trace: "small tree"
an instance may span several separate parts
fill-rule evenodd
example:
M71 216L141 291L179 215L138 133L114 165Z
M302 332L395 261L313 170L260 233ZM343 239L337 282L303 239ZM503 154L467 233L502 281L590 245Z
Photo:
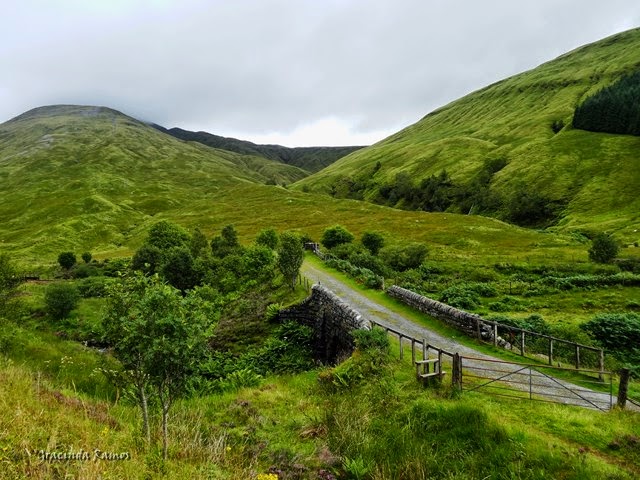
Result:
M191 254L194 259L201 255L202 252L205 251L208 245L208 242L206 237L199 228L196 228L193 233L191 237L190 244L190 248Z
M152 245L162 250L167 250L173 247L178 247L188 245L190 241L190 236L182 227L165 220L154 224L150 229L145 244Z
M125 278L111 288L103 321L106 341L113 347L113 354L121 363L134 383L143 417L143 434L149 443L150 439L148 404L149 389L155 392L159 400L162 414L163 458L167 459L168 447L168 413L175 399L184 393L187 380L194 373L205 356L212 323L209 319L215 317L208 304L195 291L183 298L178 290L168 285L162 284L157 276L148 277L138 273L134 276Z
M335 225L324 230L321 239L321 243L325 248L330 249L338 245L352 242L354 238L353 234L340 225Z
M599 263L609 263L617 256L619 249L617 242L610 236L603 233L599 233L593 238L591 247L589 250L589 259L594 262Z
M221 230L221 235L214 237L211 241L211 248L213 256L221 258L235 253L239 253L242 249L237 237L237 233L233 225L227 225Z
M372 255L377 255L380 250L384 245L384 239L381 234L374 232L364 232L361 238L361 242L364 247L367 248Z
M295 289L295 282L297 278L304 259L304 251L300 239L297 234L290 232L284 232L280 237L280 246L278 250L278 258L277 262L279 270L290 283L292 290Z
M256 244L259 245L265 246L275 251L279 242L278 235L275 229L271 228L267 228L269 229L264 229L259 232L256 238Z
M67 317L70 313L77 305L80 298L79 292L75 286L66 282L58 282L48 286L45 292L45 304L47 313L55 320L60 320Z
M61 267L66 270L70 270L77 262L76 256L73 252L67 251L59 254L58 258L58 262Z
M90 263L92 259L92 254L89 252L84 252L81 256L82 259L85 263L86 264Z

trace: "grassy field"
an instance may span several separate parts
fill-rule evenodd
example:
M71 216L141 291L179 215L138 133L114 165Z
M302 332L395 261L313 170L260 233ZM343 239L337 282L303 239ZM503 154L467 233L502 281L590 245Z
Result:
M372 146L345 157L321 171L298 182L295 187L328 193L332 186L349 179L369 182L364 194L370 200L376 198L377 186L393 181L398 172L407 172L415 182L446 169L453 181L464 185L478 172L486 159L503 159L508 164L493 177L490 192L508 202L518 189L535 192L550 200L566 203L557 230L606 230L627 243L638 242L640 199L637 194L640 183L640 166L636 153L640 144L639 137L585 132L571 128L573 109L586 97L639 67L636 52L640 43L640 30L635 29L575 50L530 71L511 77L470 94L429 114L413 125ZM557 121L565 125L557 134L550 127Z
M347 390L322 385L318 379L332 374L327 370L313 371L301 375L265 378L257 387L180 401L172 412L170 428L171 442L169 461L162 462L157 447L146 448L139 434L139 414L130 401L73 390L63 379L43 373L36 364L2 357L0 364L0 394L1 404L0 457L4 479L73 477L86 478L143 478L296 479L337 478L387 479L392 478L500 478L633 479L638 473L637 436L640 426L638 414L616 411L605 414L576 408L496 399L478 394L451 395L448 390L425 390L414 381L412 367L395 360L365 381L356 382ZM92 458L95 451L129 454L127 460L41 461L38 452L90 452ZM61 343L53 343L68 365L80 361ZM78 368L76 382L88 375ZM101 361L97 353L87 352L97 362ZM277 476L267 477L268 472L277 472ZM154 425L154 439L160 434Z

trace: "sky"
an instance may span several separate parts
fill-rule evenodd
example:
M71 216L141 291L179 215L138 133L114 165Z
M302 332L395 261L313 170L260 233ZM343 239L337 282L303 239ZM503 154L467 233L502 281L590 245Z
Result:
M484 86L532 68L580 46L640 25L640 2L632 0L289 0L12 0L3 4L0 20L0 123L35 107L57 104L101 105L111 107L136 118L166 126L213 133L263 143L275 143L288 146L365 145L373 143L421 119L425 114Z

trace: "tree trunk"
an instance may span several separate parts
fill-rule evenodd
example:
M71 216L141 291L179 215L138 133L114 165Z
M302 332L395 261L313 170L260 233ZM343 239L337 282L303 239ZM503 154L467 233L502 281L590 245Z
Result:
M167 428L168 418L168 414L170 406L170 402L168 397L162 400L162 425L163 447L163 459L166 460L168 456L168 432Z
M138 391L140 406L142 413L143 424L142 431L144 437L148 445L151 440L148 407L147 396L144 388L144 384L140 383L136 386L138 387Z

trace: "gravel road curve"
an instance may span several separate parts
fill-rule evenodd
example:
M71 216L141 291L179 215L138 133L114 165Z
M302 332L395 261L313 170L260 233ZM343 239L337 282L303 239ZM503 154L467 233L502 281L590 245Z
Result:
M498 359L456 342L455 338L448 338L430 330L371 300L334 277L326 271L306 262L302 266L301 273L314 283L320 283L334 293L368 320L372 320L417 339L426 339L427 343L452 353L458 353L462 356L483 359L479 361L465 359L463 365L464 372L475 375L479 372L488 377L485 383L500 376L508 377L512 381L521 382L520 386L511 384L511 388L518 388L523 391L530 392L534 398L547 400L590 408L608 409L611 403L615 405L617 399L614 395L610 401L609 394L599 393L565 381L549 377L533 370L529 376L529 369L516 374L516 370L523 370L520 366L501 363L499 367L503 372L495 373L477 369L492 368L489 361ZM638 410L634 405L627 404L627 408ZM494 381L491 386L499 386Z

